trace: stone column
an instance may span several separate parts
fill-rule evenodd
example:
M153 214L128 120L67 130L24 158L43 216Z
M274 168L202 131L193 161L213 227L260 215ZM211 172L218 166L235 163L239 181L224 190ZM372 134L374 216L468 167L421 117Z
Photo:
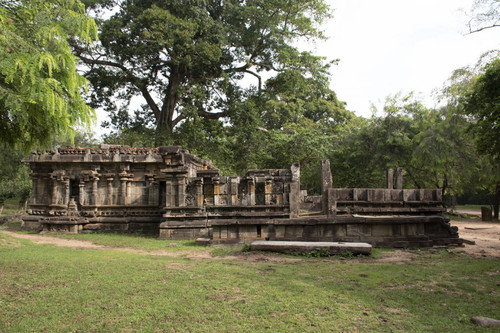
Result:
M330 208L329 191L332 187L332 182L333 184L330 165L330 161L328 160L322 160L321 163L322 190L322 206L323 214L328 215L331 209Z
M185 175L180 175L176 177L177 191L177 206L182 207L186 206L186 193L185 195L186 187L186 179Z
M146 177L147 181L148 195L148 200L147 204L150 205L155 205L156 202L155 197L155 185L154 176L148 176Z
M238 202L238 188L239 178L228 178L228 205L236 205Z
M112 183L113 179L112 177L108 177L107 180L107 190L106 203L107 205L111 205L114 203L112 202L113 196L113 185Z
M58 182L56 178L53 178L52 181L52 195L51 202L53 205L57 205L59 200L58 190L58 186L57 182Z
M389 189L393 189L394 187L394 170L392 169L387 169L386 176L386 188Z
M37 201L38 191L38 176L32 174L31 176L32 178L32 189L33 187L32 194L30 199L30 203L32 204L36 204L38 200Z
M220 179L217 177L213 177L215 178L212 178L213 189L214 201L214 206L216 206L220 204L220 196L221 192L220 183Z
M395 188L398 189L402 189L403 187L403 169L402 167L398 167L396 168L395 181Z
M121 205L125 205L127 204L126 200L127 196L127 178L123 177L121 177L120 180L120 187L121 185L120 192L120 203Z
M80 205L84 205L85 203L85 184L83 179L81 179L79 183L79 203Z
M173 207L175 206L175 202L173 184L173 180L171 177L166 179L166 194L165 207Z
M126 191L125 204L128 205L130 204L132 200L131 199L131 192L132 182L130 178L126 183Z
M70 182L69 177L67 180L66 178L63 182L65 189L65 193L64 200L63 204L66 205L69 203L70 199Z
M96 177L92 178L92 197L91 204L95 206L97 206L98 202L97 199L99 191L99 189L97 185L98 180L99 182L99 177Z
M247 195L248 201L248 205L250 206L254 206L255 204L255 181L253 177L247 177L248 194Z
M98 199L97 201L98 195L98 182L99 178L98 177L94 177L92 180L92 191L91 193L92 197L91 204L95 206L99 205L98 204Z
M271 177L267 177L265 181L265 205L269 205L271 204L271 200L272 186L273 178Z
M198 178L196 179L195 180L196 196L195 201L196 199L196 206L201 207L203 206L203 199L204 201L203 194L203 180L202 178Z

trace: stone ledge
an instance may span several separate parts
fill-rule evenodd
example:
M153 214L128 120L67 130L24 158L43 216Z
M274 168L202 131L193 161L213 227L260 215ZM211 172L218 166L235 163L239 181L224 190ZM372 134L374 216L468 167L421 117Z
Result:
M350 252L354 254L363 254L367 255L371 254L372 245L365 243L332 242L313 242L291 241L255 241L250 244L251 250L260 251L268 251L286 253L305 253L320 250L328 251L328 254L340 254Z

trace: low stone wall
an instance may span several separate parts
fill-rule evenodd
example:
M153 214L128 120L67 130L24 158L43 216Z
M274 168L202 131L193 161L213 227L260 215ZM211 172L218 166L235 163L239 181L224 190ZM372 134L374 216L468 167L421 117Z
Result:
M212 221L213 243L250 242L256 240L311 241L328 241L365 242L376 246L399 247L429 247L435 245L454 245L463 244L458 235L458 228L450 226L448 217L434 215L432 216L356 216L334 217L308 217L289 219L229 221L222 220Z

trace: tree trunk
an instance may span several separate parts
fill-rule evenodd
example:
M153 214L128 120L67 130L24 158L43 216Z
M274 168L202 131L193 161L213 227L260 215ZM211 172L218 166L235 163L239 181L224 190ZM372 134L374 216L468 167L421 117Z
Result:
M494 206L493 204L494 215L494 219L499 219L499 215L500 197L500 183L499 181L496 185L495 197Z
M170 79L166 89L160 114L160 119L157 119L157 129L159 129L163 132L169 131L171 134L176 124L173 118L176 107L180 100L179 90L183 82L183 72L181 68L172 68L170 75Z

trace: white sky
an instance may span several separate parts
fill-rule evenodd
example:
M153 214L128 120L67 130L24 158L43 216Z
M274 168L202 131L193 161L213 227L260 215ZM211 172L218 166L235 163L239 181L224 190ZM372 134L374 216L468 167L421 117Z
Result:
M316 45L316 53L332 59L340 59L339 65L332 68L332 89L336 92L339 99L347 102L348 109L366 117L371 116L370 106L372 102L380 108L388 95L393 95L400 91L407 93L412 91L422 94L423 99L428 97L433 89L442 87L454 69L474 64L484 52L500 48L500 28L489 29L482 32L465 35L468 19L464 11L470 11L473 0L344 0L327 0L334 11L334 17L325 27L329 40Z

